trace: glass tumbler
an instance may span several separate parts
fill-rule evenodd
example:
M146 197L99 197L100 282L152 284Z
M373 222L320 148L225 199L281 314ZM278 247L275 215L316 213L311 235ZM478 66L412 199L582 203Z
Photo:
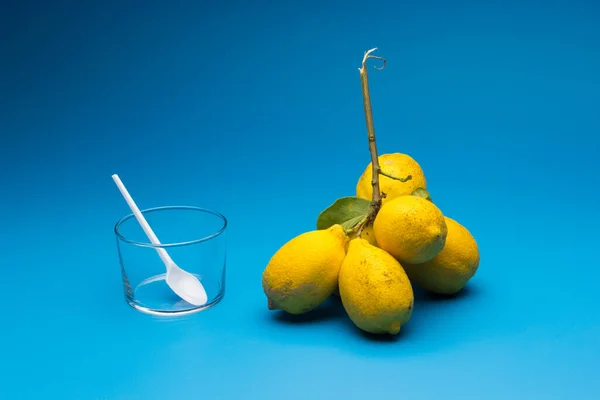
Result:
M161 243L160 245L152 245L133 214L129 214L118 221L114 228L117 240L118 255L121 269L123 289L127 303L139 311L155 315L185 315L206 309L218 303L225 294L226 250L226 234L227 221L225 217L216 211L190 206L164 206L141 211ZM156 249L163 248L180 268L196 276L205 288L208 300L204 305L196 306L187 302L175 294L166 283L166 268Z

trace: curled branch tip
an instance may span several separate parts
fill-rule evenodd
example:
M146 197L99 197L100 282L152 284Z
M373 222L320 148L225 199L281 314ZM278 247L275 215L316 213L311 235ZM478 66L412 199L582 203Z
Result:
M381 67L374 66L374 68L378 70L382 70L386 65L386 59L382 57L378 56L371 55L372 51L373 52L378 49L377 48L373 48L365 52L364 57L362 63L362 67L364 68L368 59L376 59L382 61L383 61L383 63Z

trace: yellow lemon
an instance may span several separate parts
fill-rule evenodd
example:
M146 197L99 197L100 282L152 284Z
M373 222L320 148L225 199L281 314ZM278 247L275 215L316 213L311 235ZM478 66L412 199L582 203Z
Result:
M388 252L402 263L418 264L431 260L443 249L448 231L444 217L440 209L433 203L421 197L410 195L404 195L396 198L381 206L373 224L375 236L379 247Z
M373 225L366 225L363 229L361 233L360 238L367 240L371 245L376 246L377 246L373 229ZM348 236L350 240L352 240L360 237L358 237L356 232L351 232ZM339 297L339 288L335 288L333 295L337 297Z
M382 200L382 204L402 195L409 195L416 189L421 187L426 189L426 180L423 172L419 164L410 155L399 153L381 154L378 158L381 170L387 174L400 178L405 178L409 175L413 176L410 180L403 182L395 180L380 174L379 177L380 191L386 194ZM372 199L372 163L369 163L359 179L356 188L356 196L370 200Z
M445 217L448 232L445 245L441 252L428 262L415 265L404 264L405 270L411 280L424 289L439 294L454 294L460 291L475 274L479 266L480 258L478 246L472 234L462 225L453 219Z
M398 334L402 326L408 322L412 314L414 299L413 290L409 279L399 262L385 251L372 245L365 239L357 238L350 241L347 254L342 264L339 274L339 290L342 303L349 317L356 326L366 332L374 334Z
M348 242L348 238L342 226L337 224L327 229L310 231L300 234L283 245L271 258L262 275L262 283L264 292L267 297L269 309L280 309L292 314L301 314L313 310L326 300L334 291L337 286L339 270L344 259Z

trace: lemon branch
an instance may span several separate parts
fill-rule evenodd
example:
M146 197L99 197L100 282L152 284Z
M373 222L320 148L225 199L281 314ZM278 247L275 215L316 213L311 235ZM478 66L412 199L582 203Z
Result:
M357 224L355 228L359 236L366 225L373 222L381 206L381 195L379 181L380 168L377 150L375 132L373 121L368 80L368 75L366 63L368 59L375 59L383 61L383 66L374 68L380 70L386 66L386 60L381 57L370 54L378 48L374 48L365 52L362 62L362 66L359 69L361 81L365 117L368 136L369 148L371 156L372 168L372 201L367 215Z
M317 229L326 229L335 224L341 224L348 235L360 236L364 228L372 225L382 205L382 199L387 195L381 191L380 180L380 175L401 182L406 182L412 179L411 175L401 178L382 171L379 161L371 105L368 81L367 63L368 59L376 59L382 61L384 65L374 68L380 70L385 67L386 61L383 57L375 56L371 54L376 48L364 52L362 65L359 69L362 87L363 102L368 136L369 150L371 155L372 177L371 175L372 195L370 200L356 196L349 196L338 199L332 204L320 213L317 219Z
M383 62L382 67L373 67L378 70L385 68L386 60L382 57L371 55L378 48L374 48L365 52L362 62L362 66L359 69L362 87L363 100L366 123L372 167L372 200L367 214L354 228L359 237L365 225L372 224L381 206L382 198L379 181L379 174L404 183L412 178L411 174L404 178L396 177L382 171L379 163L373 119L368 81L368 75L366 63L368 59L376 59Z

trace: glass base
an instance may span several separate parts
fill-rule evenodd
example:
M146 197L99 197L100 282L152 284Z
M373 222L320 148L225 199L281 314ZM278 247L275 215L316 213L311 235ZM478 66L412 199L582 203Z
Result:
M207 309L215 305L223 298L224 290L219 288L217 296L202 306L196 306L185 301L175 294L166 283L166 274L161 274L146 279L134 288L133 292L129 291L125 295L127 303L135 309L144 313L159 316L181 316L196 313ZM198 278L201 277L194 275Z

